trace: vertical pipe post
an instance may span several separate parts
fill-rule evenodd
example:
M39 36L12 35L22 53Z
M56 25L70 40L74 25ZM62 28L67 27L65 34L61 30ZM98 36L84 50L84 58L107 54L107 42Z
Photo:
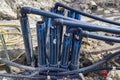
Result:
M23 36L24 42L26 53L27 60L27 64L30 65L34 66L34 56L33 47L31 35L30 29L29 22L27 15L28 14L21 13L21 15L20 19L22 32Z
M71 18L75 18L75 12L71 11L68 11L68 12L67 16ZM72 31L72 41L71 45L72 44L71 48L72 50L73 46L74 41L73 43L74 33ZM73 27L69 26L66 28L66 32L70 32L68 31ZM70 57L71 59L71 55L70 53Z
M58 38L57 35L57 31L55 27L53 26L51 26L50 29L50 66L53 67L57 67L58 61L58 40L57 42Z
M46 38L48 33L49 35L48 30L50 28L51 24L51 18L46 17L45 16L43 20L45 23L45 30L46 28L45 32L46 30L46 36L45 34Z
M47 61L48 64L49 61L49 59L50 55L49 57L50 49L50 44L49 46L50 43L49 38L50 30L51 22L51 18L47 17L44 17L45 28L45 32L46 42L46 55L48 63Z
M45 37L46 33L46 29L45 24L44 22L37 22L37 33L38 47L38 66L47 66L47 61L46 58L47 60L46 55L46 35Z
M59 60L61 55L61 53L60 55L61 51L61 47L62 41L63 30L63 26L61 25L57 25L59 29L58 30L59 36L58 34L59 40L58 38L59 51L58 50L59 54ZM56 13L62 15L64 15L64 9L62 8L58 8Z
M53 67L57 67L58 65L58 56L59 52L57 51L59 51L58 40L59 36L58 38L59 33L58 35L59 30L56 26L55 28L55 25L51 25L50 30L50 57L49 62L50 60L50 66ZM56 13L56 9L55 8L51 8L51 12ZM51 20L52 20L52 19L51 18Z
M51 22L51 18L47 18L46 22L45 20L46 30L46 34L45 32L46 36L46 55L49 63L50 54L49 56L50 52L50 30Z
M80 20L81 20L81 15L79 13L75 13L75 19Z
M48 19L50 18L44 17L43 20L45 23L45 30L47 36L48 23L49 20Z
M74 41L72 49L71 60L70 65L69 69L70 67L70 70L74 70L79 68L79 63L80 49L82 41L82 34L81 30L79 30L81 31L76 34L74 34Z
M62 49L62 53L60 63L60 68L68 69L68 66L70 54L71 42L72 42L71 33L66 33L64 36L64 40Z
M50 57L49 61L50 67L53 63L53 43L52 45L53 41L53 34L52 25L50 28Z
M75 18L75 13L71 11L68 11L68 12L67 16L71 18ZM66 30L67 32L70 28L70 26L66 28Z

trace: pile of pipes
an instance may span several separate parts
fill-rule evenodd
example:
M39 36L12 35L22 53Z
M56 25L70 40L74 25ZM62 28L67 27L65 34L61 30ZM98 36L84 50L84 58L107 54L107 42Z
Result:
M39 79L56 79L54 80L61 79L77 79L84 80L84 75L89 73L92 72L102 70L112 70L113 68L112 66L99 67L103 64L114 57L119 55L120 51L118 51L107 56L105 58L98 62L86 67L80 68L78 67L81 63L80 61L79 63L80 54L80 50L83 37L87 37L99 40L113 42L120 43L120 38L96 34L92 32L96 32L99 31L106 32L116 34L120 34L120 23L98 17L72 8L60 3L56 3L54 7L49 12L42 10L29 7L22 7L21 10L21 14L20 19L22 31L26 53L27 65L29 66L26 66L9 61L1 58L0 61L2 63L4 63L8 65L17 67L21 69L23 69L27 72L29 72L29 74L20 75L16 74L0 74L0 76L4 76L8 77L19 78ZM32 37L31 36L30 27L28 17L29 14L39 15L43 17L43 20L36 23L37 36L38 46L38 57L36 62L35 55L33 49ZM95 25L85 22L80 21L82 15L83 16L84 16L97 20L116 25L118 26L111 26L113 27L105 26L101 26ZM114 69L119 70L120 70L120 67L114 67ZM67 12L67 16L65 16L65 12Z

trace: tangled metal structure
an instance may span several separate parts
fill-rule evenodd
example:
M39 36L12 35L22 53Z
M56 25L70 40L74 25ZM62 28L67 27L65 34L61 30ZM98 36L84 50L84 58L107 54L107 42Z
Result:
M26 66L9 61L1 58L0 62L4 63L8 65L17 67L21 69L24 69L30 73L28 75L16 74L0 74L0 76L12 77L16 78L20 78L39 79L61 79L65 78L76 79L76 78L82 80L80 73L84 75L85 74L87 74L91 72L102 70L110 70L114 68L112 67L98 67L102 64L103 64L109 60L120 54L120 50L105 57L105 58L98 62L86 67L80 68L79 67L80 61L79 63L80 51L81 45L83 37L87 37L104 41L108 41L113 42L120 43L120 38L116 37L112 37L103 35L99 35L91 32L95 32L99 31L111 33L116 34L120 34L120 23L98 17L72 8L60 3L56 3L54 7L52 8L51 8L50 12L46 12L46 11L33 8L29 7L22 7L21 10L21 19L20 19L23 37L24 39L24 43L26 51L27 66ZM44 19L42 21L38 21L36 24L37 35L38 47L38 63L35 63L35 56L34 54L32 40L31 35L29 22L28 18L28 14L31 14L43 16ZM84 22L80 21L81 17L81 15L97 20L108 23L116 25L116 26L111 27L107 26L99 26ZM67 10L67 17L65 16L64 11ZM66 27L66 30L64 34L63 28ZM120 67L116 67L117 70L120 70ZM37 67L34 65L37 64Z

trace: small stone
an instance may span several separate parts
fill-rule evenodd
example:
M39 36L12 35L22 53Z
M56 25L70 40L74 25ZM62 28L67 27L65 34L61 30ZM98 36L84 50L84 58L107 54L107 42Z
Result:
M108 73L108 77L112 78L114 80L119 80L120 78L120 71L118 70L112 70Z
M69 3L73 1L71 0L64 0L64 1Z
M104 10L103 8L98 8L96 12L99 16L100 15L103 14Z
M113 12L115 13L119 13L119 10L115 10L114 8Z
M108 10L104 10L104 13L107 14L112 13Z
M108 77L107 76L106 80L114 80L112 78Z

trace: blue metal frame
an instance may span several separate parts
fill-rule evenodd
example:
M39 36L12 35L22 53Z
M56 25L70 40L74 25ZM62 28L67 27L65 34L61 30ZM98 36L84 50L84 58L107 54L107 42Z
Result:
M38 43L39 52L42 52L40 53L39 54L39 64L42 65L47 65L45 53L43 50L45 50L46 46L45 48L46 41L45 34L47 31L47 29L50 25L50 53L49 63L50 67L48 68L53 67L54 70L54 68L59 66L58 57L59 54L61 49L60 48L61 41L62 37L62 29L64 25L67 27L72 27L69 29L73 29L74 30L68 31L67 30L65 35L64 35L64 42L62 48L62 54L60 62L60 68L69 69L71 70L69 71L62 72L54 71L50 71L48 70L50 75L54 75L59 77L61 76L65 76L69 75L71 77L79 76L75 74L81 72L84 74L95 70L99 70L100 69L95 69L96 67L104 63L115 56L118 55L120 51L117 52L108 56L99 62L84 68L78 69L79 66L78 59L79 61L81 42L82 44L82 37L88 37L105 41L117 42L120 43L120 38L110 37L111 36L106 36L95 34L88 31L102 31L111 33L120 34L120 31L119 26L115 26L111 27L100 26L94 25L80 21L81 17L80 16L81 14L95 19L113 24L118 25L120 25L120 23L109 20L104 19L94 16L89 15L82 13L79 11L71 8L64 5L58 4L55 5L58 6L56 7L61 6L65 8L70 10L68 11L75 13L75 19L68 17L62 16L64 15L58 15L64 13L60 11L59 12L58 8L54 7L56 8L52 8L51 12L48 12L41 10L28 7L23 7L21 10L21 20L22 30L25 46L27 59L27 63L32 65L34 62L34 55L33 51L31 35L30 30L29 23L28 19L27 14L34 14L43 16L47 18L44 25L43 24L39 25L37 23ZM72 37L66 34L69 34L68 33L72 34ZM72 14L68 16L73 16ZM71 43L73 44L71 48ZM44 74L49 74L45 72ZM69 58L70 56L71 54L71 58ZM8 63L9 65L9 62L5 62ZM44 27L46 28L43 28ZM40 44L41 43L43 44Z

